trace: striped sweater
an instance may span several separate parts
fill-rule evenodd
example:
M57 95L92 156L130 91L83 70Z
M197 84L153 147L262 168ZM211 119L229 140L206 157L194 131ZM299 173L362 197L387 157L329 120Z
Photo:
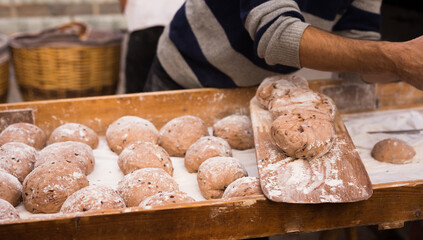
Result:
M306 27L310 24L321 29L352 38L375 40L379 40L380 14L381 0L233 0L188 0L178 11L160 39L157 54L160 63L172 79L185 88L216 87L220 88L241 87L253 86L258 84L266 77L277 74L287 74L296 71L300 68L299 53L299 42Z

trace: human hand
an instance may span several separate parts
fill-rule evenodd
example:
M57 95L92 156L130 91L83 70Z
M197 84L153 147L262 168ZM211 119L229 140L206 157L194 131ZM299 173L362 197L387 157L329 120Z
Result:
M392 46L391 53L389 53L391 59L393 63L392 73L396 74L401 80L406 82L423 91L423 36L419 37L414 39L406 42L398 43L393 43Z

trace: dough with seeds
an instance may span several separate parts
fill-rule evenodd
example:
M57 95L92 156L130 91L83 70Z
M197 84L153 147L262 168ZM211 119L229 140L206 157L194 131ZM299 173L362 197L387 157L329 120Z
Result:
M20 203L21 199L22 191L22 185L16 177L8 173L1 169L0 170L0 199L3 199L7 201L14 206L16 206Z
M51 134L46 144L52 144L58 142L75 141L84 143L88 145L94 150L98 145L99 140L96 132L90 128L82 124L74 123L66 123L56 128Z
M3 199L0 199L0 222L4 221L8 221L19 220L20 218L18 211L7 201Z
M224 192L222 196L222 198L245 197L245 196L258 195L263 195L263 193L261 189L259 179L256 177L243 177L236 180L229 185Z
M178 191L174 191L176 192L161 192L146 198L145 200L141 202L139 206L144 209L150 209L162 206L166 206L178 203L194 202L195 200L187 194L184 192Z
M236 115L231 115L224 118L220 120L213 125L213 135L221 138L227 141L231 147L235 149L242 150L249 149L254 147L254 143L252 127L251 122L249 117L245 115L240 115L234 114Z
M46 143L46 136L43 130L37 126L33 124L27 123L16 123L10 125L0 133L0 146L8 142L21 142L33 147L38 150L42 149Z
M20 142L10 142L5 144L0 147L0 168L11 174L17 178L21 182L23 182L26 176L33 170L36 160L38 153L36 149L30 146Z

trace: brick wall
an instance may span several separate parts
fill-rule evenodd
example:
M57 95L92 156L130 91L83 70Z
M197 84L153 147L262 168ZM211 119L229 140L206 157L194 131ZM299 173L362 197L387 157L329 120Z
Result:
M62 24L63 23L75 20L84 22L95 28L106 29L126 29L126 24L121 12L118 0L0 0L0 33L10 34L16 32L20 32L35 31Z

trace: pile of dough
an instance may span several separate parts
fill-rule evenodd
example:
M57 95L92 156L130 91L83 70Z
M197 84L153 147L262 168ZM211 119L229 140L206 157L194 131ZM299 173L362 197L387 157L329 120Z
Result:
M17 178L10 174L0 169L0 199L3 199L7 201L14 206L18 205L20 203L22 191L22 185Z
M37 160L35 164L35 168L47 163L55 162L59 163L64 161L75 164L82 170L85 175L87 175L93 171L95 163L95 159L91 147L84 143L80 142L70 141L65 142L60 142L49 145L40 151L38 155Z
M114 122L107 128L106 133L106 139L109 147L114 153L120 154L124 148L130 144L135 141L143 141L158 144L159 133L155 126L149 121L135 116L125 116L120 118Z
M239 160L232 157L214 157L207 160L200 165L197 176L197 180L201 193L205 199L214 199L221 198L227 186L237 179L242 177L249 176L246 170Z
M141 202L139 206L144 209L150 209L162 206L165 206L177 203L194 202L195 200L184 192L180 191L176 191L174 192L161 192L146 198L146 199Z
M38 150L42 149L46 143L46 136L43 130L37 126L33 124L27 123L17 123L10 125L0 133L0 146L8 142L21 142L33 147Z
M119 156L118 160L118 164L120 168L125 175L135 170L145 168L161 168L166 171L169 175L173 176L173 166L169 154L161 147L152 143L146 142L137 141L128 146L123 150Z
M0 168L1 168L12 175L18 178L19 182L23 182L26 176L33 170L37 155L38 154L36 149L30 146L20 142L9 142L0 147Z
M259 179L256 177L243 177L236 180L229 185L224 192L222 196L222 198L245 197L245 196L258 195L263 195L263 193L261 189Z
M336 107L333 101L328 97L323 94L312 91L308 87L306 79L295 75L290 77L278 76L265 79L259 87L256 93L256 97L262 106L267 109L272 114L273 120L270 131L272 141L279 150L290 157L308 159L319 157L327 153L332 147L336 137L334 123L336 112Z
M416 154L414 148L404 141L399 139L393 138L389 138L378 142L375 144L371 152L371 156L375 159L379 161L396 164L401 164L408 163Z
M72 194L80 189L89 185L87 177L77 165L65 161L63 162L53 162L44 164L34 169L25 179L23 183L23 193L22 195L25 208L32 213L54 213L59 212L60 209L65 200Z
M163 169L159 168L145 168L137 170L125 175L123 179L119 181L117 190L120 195L124 200L127 207L133 207L138 206L142 201L148 197L160 192L167 192L178 191L179 187L175 180L167 173Z
M199 167L201 163L210 158L215 157L232 157L232 151L230 146L227 141L221 138L212 136L205 136L207 137L202 137L189 147L185 155L184 162L186 168L188 172L192 173L197 172Z
M208 136L209 134L207 127L203 121L199 118L194 116L187 115L185 116L177 117L166 123L160 130L160 137L159 141L160 145L168 152L170 156L179 157L184 157L187 150L190 146L200 138L204 136Z
M20 219L18 211L7 201L2 199L0 199L0 221L9 221L18 220Z
M84 143L88 145L94 150L98 145L98 137L96 132L90 128L84 125L76 123L67 123L60 126L55 129L51 134L46 144L53 144L51 143L70 141L75 141Z
M117 209L126 207L124 201L116 191L109 187L105 186L98 186L92 185L81 189L75 192L68 197L61 207L60 212L65 213L83 212L88 211L92 212L107 209Z
M231 147L235 149L242 150L249 149L254 147L254 143L252 127L251 122L248 116L244 115L239 115L235 114L226 117L216 122L213 126L213 135L224 139L228 142Z

